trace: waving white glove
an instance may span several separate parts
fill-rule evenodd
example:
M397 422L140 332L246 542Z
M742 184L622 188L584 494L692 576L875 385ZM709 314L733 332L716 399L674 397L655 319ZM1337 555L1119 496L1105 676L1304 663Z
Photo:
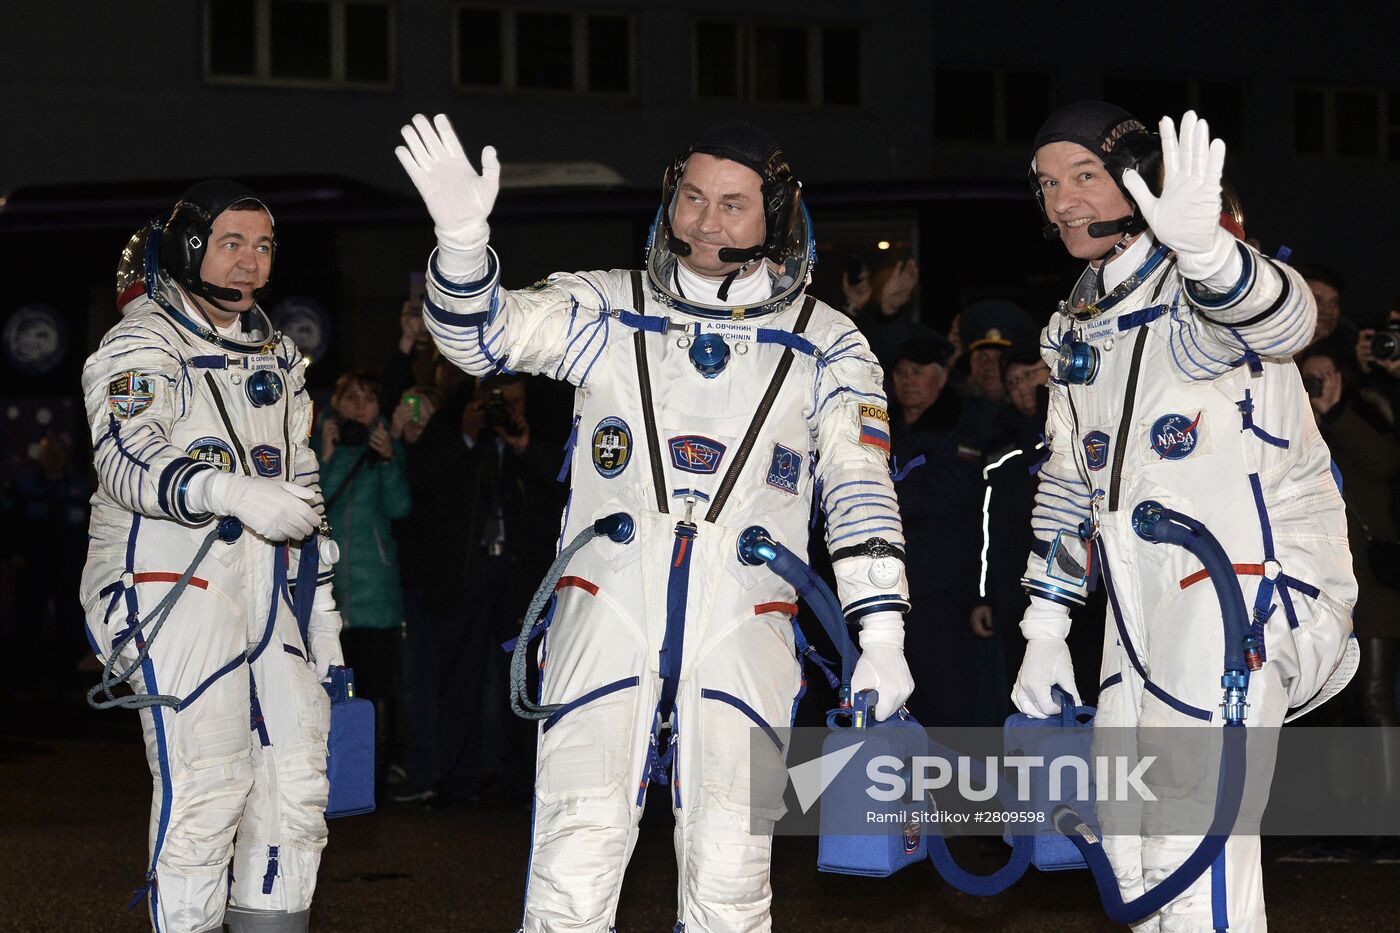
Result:
M1070 626L1068 611L1064 606L1033 596L1020 625L1028 644L1011 696L1014 705L1022 712L1035 718L1047 718L1060 712L1060 705L1051 694L1051 685L1058 684L1073 696L1076 705L1080 704L1080 695L1075 684L1072 661L1066 641Z
M308 661L314 668L318 680L325 681L328 677L328 669L333 666L345 666L339 636L343 623L341 615L336 609L331 586L327 584L317 588L312 611L308 624L307 643Z
M319 524L320 518L311 503L319 496L318 490L271 478L251 477L211 469L202 471L189 482L186 501L191 510L236 517L248 528L270 541L298 540L307 537Z
M853 694L865 689L875 688L880 693L875 714L877 722L885 720L902 707L914 689L914 682L903 653L904 635L903 614L897 611L874 612L863 618L859 639L862 652L852 674L851 688Z
M420 194L433 220L439 247L439 267L445 275L457 277L483 270L486 260L485 247L489 237L488 219L499 189L500 167L494 147L486 146L481 153L482 171L478 174L469 161L446 115L438 114L431 125L421 113L400 130L407 146L398 146L394 152Z
M1221 273L1236 254L1234 237L1219 224L1222 207L1221 183L1226 147L1221 139L1210 140L1208 123L1189 110L1182 118L1179 137L1171 117L1163 117L1159 125L1164 176L1161 197L1155 197L1136 170L1126 170L1121 181L1133 198L1156 238L1177 252L1179 270L1187 278L1201 283Z

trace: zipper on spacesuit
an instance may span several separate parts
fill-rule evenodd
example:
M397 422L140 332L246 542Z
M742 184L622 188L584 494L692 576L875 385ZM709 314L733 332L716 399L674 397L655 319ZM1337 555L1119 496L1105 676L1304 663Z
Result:
M1148 327L1141 327L1135 342L1124 397L1123 415L1119 427L1118 436L1116 440L1109 492L1109 511L1117 511L1123 463L1132 437L1132 420L1138 377L1148 331Z
M247 454L234 428L221 394L214 379L210 373L206 371L204 376L221 419L238 456L239 465L242 467L244 475L251 476L252 472L247 461Z
M710 506L704 519L710 523L716 521L749 457L762 428L792 365L794 354L792 348L788 346L784 351L764 395ZM793 326L792 333L797 335L802 333L810 320L816 300L808 295Z

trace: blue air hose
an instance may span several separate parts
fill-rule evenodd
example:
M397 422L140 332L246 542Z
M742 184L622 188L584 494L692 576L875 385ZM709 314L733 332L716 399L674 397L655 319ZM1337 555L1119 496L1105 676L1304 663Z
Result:
M766 563L771 570L795 588L815 613L842 658L842 692L848 694L852 673L860 653L851 639L838 601L827 585L807 564L756 525L741 534L739 549L741 560L748 564ZM987 876L968 873L957 864L940 834L928 836L930 856L940 874L952 885L965 893L987 896L1001 893L1021 878L1031 861L1032 851L1031 836L1013 837L1011 857L1003 867ZM930 739L933 750L956 760L957 754Z
M1223 741L1215 811L1208 831L1189 857L1165 879L1141 895L1125 903L1099 837L1071 807L1061 805L1051 813L1055 826L1076 845L1092 872L1106 912L1115 923L1134 924L1163 908L1193 884L1218 858L1228 839L1242 800L1246 768L1246 732L1244 722L1248 675L1244 648L1249 629L1244 601L1233 566L1220 543L1199 521L1149 500L1139 504L1131 515L1135 532L1146 541L1179 545L1198 558L1207 572L1219 600L1225 632L1223 686L1225 690Z

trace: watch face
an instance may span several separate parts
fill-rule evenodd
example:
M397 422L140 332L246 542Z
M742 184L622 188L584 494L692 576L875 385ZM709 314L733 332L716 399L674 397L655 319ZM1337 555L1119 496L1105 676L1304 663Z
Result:
M882 556L873 561L868 572L868 576L871 583L880 587L891 587L899 580L899 561L893 558Z

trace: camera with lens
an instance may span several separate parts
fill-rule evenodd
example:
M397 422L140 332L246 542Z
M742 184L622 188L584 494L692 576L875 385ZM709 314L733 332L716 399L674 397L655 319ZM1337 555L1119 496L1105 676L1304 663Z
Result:
M347 418L340 418L338 422L338 429L339 443L346 446L368 446L368 428L358 421Z
M520 434L520 429L515 425L501 389L497 388L492 390L489 398L483 407L483 414L488 428L500 428L506 435L513 436Z
M1377 330L1371 339L1370 349L1373 358L1382 361L1390 361L1400 358L1400 322L1391 321L1384 328Z
M338 443L345 446L366 448L365 455L368 460L381 459L379 454L369 447L369 428L360 422L349 418L341 418L337 420L339 438Z
M1323 381L1320 377L1314 376L1303 376L1302 381L1307 394L1311 398L1321 398L1323 391Z

